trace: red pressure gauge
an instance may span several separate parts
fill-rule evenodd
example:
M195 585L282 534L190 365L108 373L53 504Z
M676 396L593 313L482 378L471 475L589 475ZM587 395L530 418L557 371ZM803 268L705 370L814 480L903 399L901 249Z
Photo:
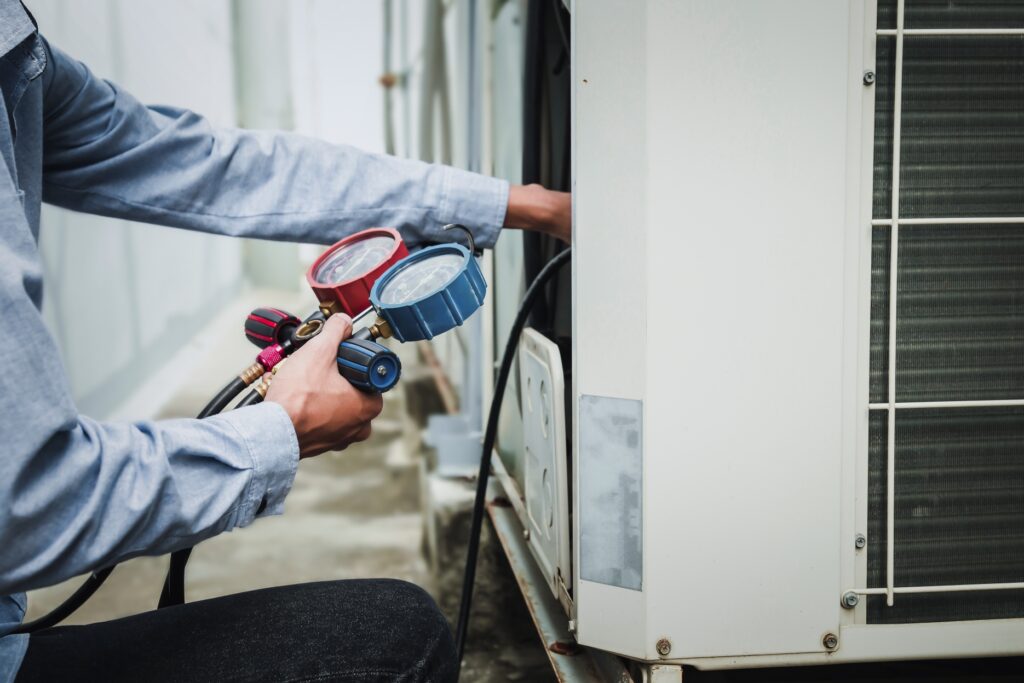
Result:
M341 312L354 317L370 307L369 296L375 280L395 263L407 256L408 252L399 233L391 228L370 228L345 238L333 245L313 263L307 273L307 280L320 303L321 310L328 315Z

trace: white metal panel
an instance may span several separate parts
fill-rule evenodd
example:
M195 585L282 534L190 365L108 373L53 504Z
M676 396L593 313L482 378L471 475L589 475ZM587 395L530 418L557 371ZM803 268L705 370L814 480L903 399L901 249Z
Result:
M572 19L573 85L573 180L574 198L573 269L574 399L582 394L637 400L643 400L646 330L646 280L636 274L645 272L646 260L647 132L645 126L647 102L645 39L647 3L619 3L607 0L573 3ZM626 655L644 655L644 593L582 580L573 572L578 638L581 643ZM573 515L573 567L579 567L579 518ZM575 418L573 476L578 476L580 465L578 422ZM578 487L574 487L574 509L579 510ZM573 401L574 415L578 415L578 403Z
M841 631L839 648L833 652L808 653L788 655L762 655L746 657L686 658L683 662L707 670L746 667L766 667L786 665L810 665L852 663L891 660L942 659L969 657L1019 656L1024 638L1024 620L980 620L979 621L890 625L847 626Z
M857 351L844 345L844 301L858 278L843 267L847 222L848 2L815 0L699 2L655 2L648 6L647 208L648 282L647 500L648 510L648 651L654 656L652 635L673 640L673 656L714 656L823 650L822 636L838 628L840 463L843 449L843 405L845 364Z
M638 637L629 618L607 620L613 590L599 592L579 581L578 616L582 642L656 659L655 642L663 637L673 641L672 657L819 651L823 634L838 628L840 468L843 420L844 363L856 350L844 348L844 303L858 280L844 269L847 187L848 3L791 0L787 2L651 2L643 5L594 2L576 8L576 330L577 396L591 393L645 401L645 532L644 632ZM635 609L627 596L613 595L618 608Z
M875 112L875 86L864 82L864 73L875 72L875 38L873 32L878 18L875 0L854 0L850 5L849 23L850 37L850 57L848 67L850 117L847 134L847 159L849 184L846 221L859 227L847 231L846 271L858 273L856 303L849 299L846 305L845 342L848 348L856 348L855 361L847 365L844 383L857 391L844 391L844 453L843 458L840 535L841 543L841 584L846 587L853 580L865 586L867 571L867 548L856 548L856 536L867 532L869 426L867 404L869 399L871 276L872 230L871 226ZM843 610L840 617L844 626L864 619L866 601L854 610ZM846 647L840 631L840 648Z
M560 598L560 585L570 577L567 470L564 372L559 347L534 329L528 327L522 334L519 350L520 389L524 439L525 518L521 521L529 531L528 546L536 558L555 597Z

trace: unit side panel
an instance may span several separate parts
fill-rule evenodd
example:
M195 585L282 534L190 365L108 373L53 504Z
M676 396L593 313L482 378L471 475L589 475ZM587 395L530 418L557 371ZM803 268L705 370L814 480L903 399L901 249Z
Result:
M644 44L646 27L644 3L625 3L608 0L588 0L573 7L574 95L573 153L574 157L574 411L578 412L581 395L617 401L638 402L643 401L646 333L646 236L647 158L645 68ZM574 567L581 567L580 553L588 554L595 576L618 586L575 578L578 638L583 644L631 656L643 656L645 591L623 586L643 586L642 557L630 556L635 560L628 577L615 578L608 570L606 548L598 547L601 536L590 534L581 542L579 517L601 512L606 497L625 502L600 484L587 487L589 499L580 503L579 472L599 470L609 451L589 452L581 448L580 422L577 418L574 442ZM630 514L631 520L645 519L642 497L631 496L627 504L640 507ZM628 435L622 434L625 443L631 443Z
M654 656L654 637L672 641L671 657L706 657L823 651L823 635L839 632L841 471L844 398L844 363L856 362L856 349L844 344L844 309L858 276L846 270L849 3L821 0L686 2L649 2L646 41L628 49L646 51L646 249L647 367L645 471L648 654Z

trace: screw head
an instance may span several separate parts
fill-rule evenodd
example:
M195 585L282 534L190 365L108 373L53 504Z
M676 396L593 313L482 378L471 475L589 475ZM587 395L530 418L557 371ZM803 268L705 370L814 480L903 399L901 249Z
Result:
M384 365L378 365L376 368L376 373L380 376L384 376L387 374L388 370Z
M523 529L523 537L525 540L529 540L531 536L531 533L529 529Z
M671 651L671 642L666 638L662 638L657 641L656 646L656 650L660 656L667 656Z
M859 598L858 594L852 591L849 591L843 594L841 601L842 607L849 609L856 607L859 602Z
M855 549L862 549L866 547L866 539L865 535L861 534L856 534L855 539Z
M875 71L866 70L863 75L863 83L866 85L873 85L876 79Z
M826 633L822 639L822 643L825 648L829 650L835 650L838 646L839 642L838 635L831 633Z

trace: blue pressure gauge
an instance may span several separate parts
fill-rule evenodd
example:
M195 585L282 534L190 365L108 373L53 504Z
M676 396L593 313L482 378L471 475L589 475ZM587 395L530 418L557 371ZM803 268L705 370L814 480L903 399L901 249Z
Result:
M425 248L398 262L378 278L371 291L370 300L377 313L389 324L393 336L401 342L430 339L460 325L482 305L487 290L486 282L475 259L469 250L459 244L448 243Z

